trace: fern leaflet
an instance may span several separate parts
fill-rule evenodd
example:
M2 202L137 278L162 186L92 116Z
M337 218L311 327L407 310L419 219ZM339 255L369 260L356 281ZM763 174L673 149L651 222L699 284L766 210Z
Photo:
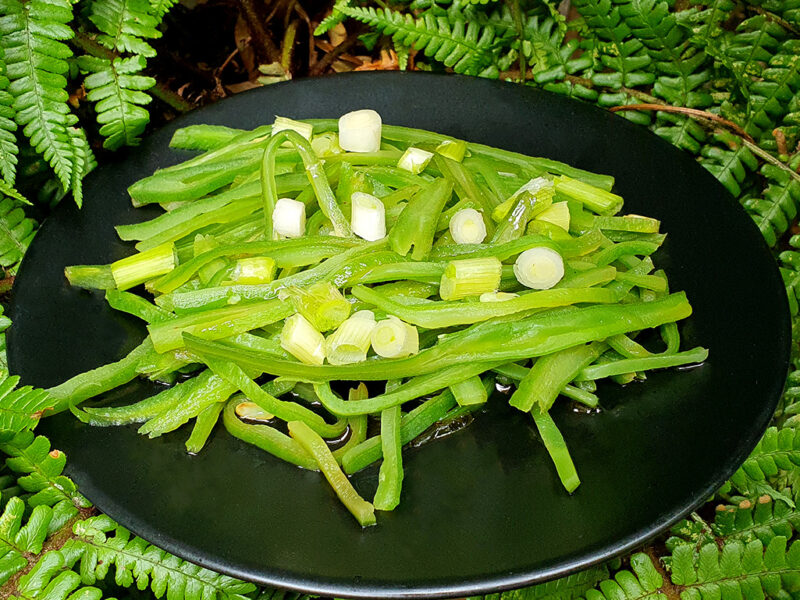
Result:
M32 219L26 217L23 209L11 198L3 198L0 193L0 266L8 268L17 265L26 251L34 236L37 223Z
M745 495L758 496L766 494L775 499L780 499L794 507L794 501L784 494L775 490L766 483L767 478L777 475L781 470L794 470L800 463L800 431L788 427L780 429L770 426L751 454L729 480L731 484Z
M430 13L417 18L387 9L377 9L370 7L355 7L341 4L336 6L335 10L369 25L386 35L391 36L396 44L413 48L453 69L457 73L476 75L493 60L495 33L491 26L482 27L473 21L467 22L463 19L450 20L444 16L437 17Z
M0 179L10 186L15 182L18 149L15 134L17 126L14 120L15 112L13 106L14 98L8 91L10 81L7 77L5 63L2 50L0 48Z
M166 14L179 0L149 0L150 7L149 12L156 17L156 19L160 22Z
M795 531L800 530L800 514L784 501L774 501L768 496L761 496L755 503L748 501L743 502L738 506L718 506L712 529L717 536L731 540L735 539L745 542L749 542L756 539L767 545L778 535L790 539Z
M156 39L162 36L156 28L160 20L148 13L151 7L148 0L95 0L90 7L89 19L98 29L102 34L96 39L101 45L118 52L128 52L148 57L156 56L156 50L142 38Z
M15 390L20 378L16 376L5 376L0 382L0 430L7 438L9 433L15 433L33 428L37 424L43 410L51 406L47 392L43 390L25 386Z
M661 590L664 584L662 576L655 567L651 559L643 553L638 553L631 556L630 562L631 570L620 570L614 576L599 583L598 588L587 591L585 596L586 600L666 600L666 596Z
M97 121L101 124L100 134L105 136L104 147L112 150L124 145L137 145L149 119L148 111L141 107L151 102L151 97L143 91L155 85L155 79L137 74L146 66L145 58L139 55L128 58L116 58L112 61L105 59L86 56L79 57L80 68L90 73L85 80L88 101L96 102Z
M581 597L599 582L608 578L609 574L608 567L600 566L587 569L583 571L566 576L556 580L521 589L505 592L467 598L466 600L573 600Z
M73 54L62 41L72 38L74 32L67 24L72 20L72 8L69 0L31 0L24 4L16 0L0 0L0 32L0 41L10 82L8 89L13 96L16 121L37 151L50 163L64 189L70 189L73 166L73 150L67 128L77 123L77 117L71 114L67 102L66 81L65 74L69 71L66 59Z
M760 170L767 180L768 184L762 193L762 197L746 199L743 204L755 221L765 239L770 246L775 246L778 240L788 229L790 225L797 215L797 209L800 204L800 182L794 179L783 169L771 164L764 164ZM793 168L800 167L800 153L794 157L789 166Z
M26 554L38 554L41 550L48 533L49 525L54 511L50 507L42 506L34 508L24 526L23 519L26 508L24 501L18 497L11 497L6 505L0 518L0 584L3 584L14 575L28 566L28 560Z

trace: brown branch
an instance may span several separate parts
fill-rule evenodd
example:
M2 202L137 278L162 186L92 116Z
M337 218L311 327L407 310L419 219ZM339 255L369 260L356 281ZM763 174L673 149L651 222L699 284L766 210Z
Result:
M788 31L796 35L800 35L800 30L795 26L781 17L759 6L747 5L747 9L751 11L764 16L769 20L778 24Z
M281 55L279 50L269 33L267 31L253 3L253 0L239 0L243 15L253 38L255 42L256 52L261 62L270 63L280 62Z
M345 53L358 42L358 38L361 34L360 27L358 31L351 32L345 40L336 46L314 65L314 66L309 72L310 76L320 75L341 55Z
M609 108L610 112L614 112L632 110L650 110L679 113L703 120L712 121L723 125L730 129L745 140L754 143L753 138L748 134L737 124L718 115L705 111L684 107L661 104L647 103L643 104L637 104L616 106Z

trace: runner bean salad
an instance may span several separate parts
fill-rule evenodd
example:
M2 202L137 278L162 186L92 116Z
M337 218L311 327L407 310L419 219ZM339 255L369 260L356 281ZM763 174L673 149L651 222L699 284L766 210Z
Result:
M681 350L678 324L693 312L684 292L670 292L666 275L651 259L666 238L656 218L621 214L624 199L612 191L614 179L544 158L536 158L427 131L383 124L375 110L358 110L335 119L297 121L281 117L251 131L197 124L175 131L171 146L202 153L177 165L159 170L128 188L134 207L158 203L166 212L151 220L116 227L120 239L135 243L136 253L110 264L67 266L66 277L73 286L103 291L110 306L145 321L148 336L123 359L79 375L49 390L56 412L67 410L94 427L139 423L139 432L153 438L194 422L185 448L200 453L220 419L228 433L298 467L320 471L361 526L376 524L375 511L392 511L401 500L404 446L427 436L432 427L452 424L475 412L474 428L487 401L504 402L529 415L567 493L581 483L565 441L549 412L556 402L570 401L597 410L596 381L607 378L623 385L644 377L649 370L704 362L709 352L701 347ZM167 384L159 393L128 406L79 405L139 376ZM347 476L380 461L377 490L371 501L358 495Z

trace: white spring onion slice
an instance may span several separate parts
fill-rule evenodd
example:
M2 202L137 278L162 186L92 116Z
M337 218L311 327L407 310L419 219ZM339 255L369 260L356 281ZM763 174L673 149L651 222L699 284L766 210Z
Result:
M274 232L279 235L291 238L295 238L303 236L305 232L306 221L305 206L302 202L288 198L279 198L273 210L272 219Z
M318 157L322 158L342 153L343 151L339 144L338 135L334 132L326 132L314 136L311 141L311 146Z
M486 227L481 213L473 208L467 208L459 211L451 217L449 224L449 229L454 241L458 244L479 244L485 240L487 233Z
M246 285L255 285L269 283L274 280L276 273L276 263L274 259L270 257L249 257L238 259L235 264L231 276L232 283Z
M296 132L308 140L311 140L313 129L313 124L302 122L283 117L276 116L271 131L272 135L281 131L287 130L291 130Z
M564 276L564 262L559 253L547 247L538 247L529 249L520 254L513 267L514 273L518 281L523 285L530 288L540 290L549 289L556 285Z
M371 335L372 347L379 356L386 358L401 358L419 353L419 341L418 332L416 327L402 321L393 315L378 322Z
M502 275L502 263L495 257L486 257L471 259L455 260L448 263L441 278L439 294L443 300L456 300L472 296L478 296L487 292L494 292L498 290Z
M381 200L370 194L362 192L354 192L351 196L351 227L356 235L368 241L375 241L386 237L385 208Z
M570 222L570 215L567 202L558 202L553 204L537 216L536 215L536 220L545 221L558 226L567 231L569 230Z
M481 294L479 298L479 302L501 302L513 299L519 297L519 294L514 293L502 292L489 292Z
M356 313L341 324L337 330L328 337L325 343L327 357L330 364L339 365L355 363L364 361L371 342L371 335L376 325L374 315L371 311L365 310Z
M325 358L325 339L303 316L298 313L287 318L280 335L281 347L293 356L305 364L322 365Z
M380 115L376 111L369 109L363 109L347 113L338 120L339 130L339 144L343 150L351 152L377 152L380 148L382 123Z
M414 147L408 147L397 163L398 168L411 172L413 174L419 174L427 167L433 157L433 153Z

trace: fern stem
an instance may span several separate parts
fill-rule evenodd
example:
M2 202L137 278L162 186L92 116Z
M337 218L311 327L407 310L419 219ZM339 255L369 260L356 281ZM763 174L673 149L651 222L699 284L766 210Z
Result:
M256 53L264 62L275 63L279 63L281 58L281 53L269 33L265 28L256 8L253 4L252 0L239 0L239 1L245 21L256 42Z
M800 182L800 173L799 173L754 143L748 140L743 138L742 141L745 147L758 157L784 171L792 177L796 181Z

